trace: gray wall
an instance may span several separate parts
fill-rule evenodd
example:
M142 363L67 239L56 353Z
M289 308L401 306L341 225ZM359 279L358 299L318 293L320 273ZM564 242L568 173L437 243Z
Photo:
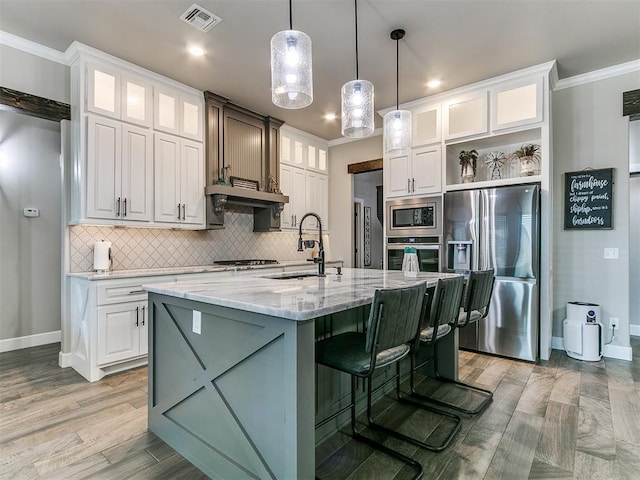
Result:
M371 249L371 265L362 267L366 268L379 269L383 258L383 229L381 221L377 218L377 193L376 186L383 184L383 175L382 170L378 171L368 172L354 175L354 197L362 199L365 207L371 207L371 227L370 231Z
M61 224L60 123L0 110L0 328L0 339L7 339L60 330ZM22 215L24 207L36 207L40 209L40 217L28 218Z
M70 70L68 66L0 44L0 86L70 104Z
M629 346L629 278L630 252L628 148L628 136L629 118L622 116L622 92L637 88L640 83L640 73L636 72L556 91L553 95L553 164L554 213L553 217L554 233L554 313L553 336L562 337L562 320L565 316L567 301L587 301L600 304L602 317L607 323L610 316L621 318L616 344ZM563 173L587 168L615 168L614 183L613 230L563 230ZM619 248L619 260L603 260L603 250L606 246Z
M638 330L637 336L640 334L640 295L636 292L640 292L640 215L638 211L640 207L640 176L635 176L630 179L630 205L634 210L634 214L630 215L630 236L629 240L630 250L630 282L629 286L630 296L630 302L629 306L630 316L630 324L635 325ZM636 122L640 124L640 120Z

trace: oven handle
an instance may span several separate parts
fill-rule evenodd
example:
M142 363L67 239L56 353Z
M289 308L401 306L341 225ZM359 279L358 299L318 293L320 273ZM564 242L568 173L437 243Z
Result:
M387 243L387 249L398 250L403 249L406 247L413 247L417 249L428 250L437 250L441 249L441 244L414 244L416 243L410 244L391 244Z

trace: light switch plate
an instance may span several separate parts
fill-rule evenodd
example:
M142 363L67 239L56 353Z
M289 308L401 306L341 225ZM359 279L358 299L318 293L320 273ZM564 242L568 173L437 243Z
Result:
M40 213L38 208L28 207L23 209L23 215L26 217L37 217L41 214Z
M619 257L618 248L604 248L604 259L618 259Z
M193 316L192 329L193 333L200 335L201 333L201 312L199 311L194 310L193 312Z

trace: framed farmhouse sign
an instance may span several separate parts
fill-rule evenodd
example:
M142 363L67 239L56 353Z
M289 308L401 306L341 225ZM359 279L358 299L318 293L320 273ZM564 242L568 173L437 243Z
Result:
M565 173L564 218L564 229L612 229L613 181L614 168L609 169L587 170Z

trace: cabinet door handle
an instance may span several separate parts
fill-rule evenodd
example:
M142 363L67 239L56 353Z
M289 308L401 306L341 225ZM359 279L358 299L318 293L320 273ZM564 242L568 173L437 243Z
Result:
M134 295L141 294L145 293L145 290L141 289L139 290L134 290L129 292L128 295Z
M410 193L411 193L411 179L408 178L407 192Z
M177 217L179 221L181 217L181 204L178 204L177 209L178 209L178 213Z
M142 324L144 327L145 323L145 311L146 307L143 306L142 309Z
M182 220L186 220L186 204L182 204Z
M136 307L136 324L135 324L137 328L139 325L139 307Z
M412 193L415 193L415 178L412 178ZM126 212L126 209L125 210Z
M120 203L121 199L122 198L118 197L116 203L116 216L120 216Z
M128 199L124 198L123 203L123 217L126 217L127 215L127 200Z

